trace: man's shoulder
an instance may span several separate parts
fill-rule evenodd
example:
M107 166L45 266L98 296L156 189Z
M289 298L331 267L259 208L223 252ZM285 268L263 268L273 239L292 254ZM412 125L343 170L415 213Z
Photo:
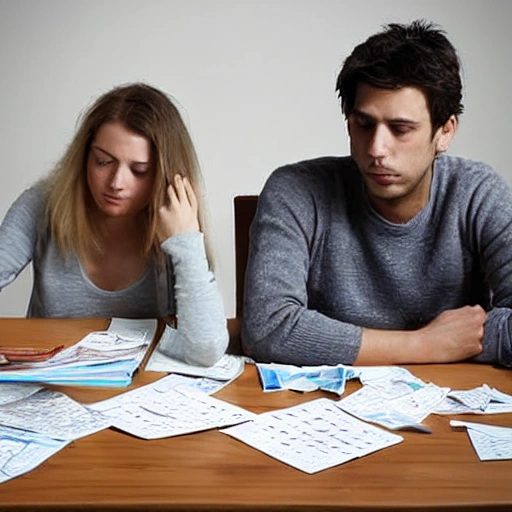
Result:
M284 165L277 168L273 173L292 172L305 174L322 172L326 173L335 172L339 172L345 169L354 168L355 163L351 157L347 156L324 156L311 159L307 159Z
M277 186L281 184L288 186L293 183L301 183L313 185L320 185L321 183L330 182L339 179L341 174L349 174L353 172L357 172L357 166L351 157L345 156L325 156L317 158L304 160L280 166L272 172L268 180L269 186Z
M471 183L476 184L486 181L503 181L504 177L490 165L481 161L455 156L441 155L438 160L441 172L451 181L460 183L466 186Z
M460 205L465 205L471 209L486 208L504 202L509 203L512 198L512 191L504 176L491 166L483 162L466 158L444 155L438 159L438 173L436 194Z

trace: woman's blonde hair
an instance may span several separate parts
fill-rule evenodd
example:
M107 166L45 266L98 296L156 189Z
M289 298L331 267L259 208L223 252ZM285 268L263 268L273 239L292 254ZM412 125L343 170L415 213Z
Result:
M99 128L106 123L119 121L126 129L146 138L150 144L152 158L155 168L155 180L152 198L144 212L146 228L141 243L142 253L147 256L153 251L160 255L159 243L156 233L158 210L166 200L167 185L174 182L174 176L179 173L190 180L198 198L200 230L206 235L206 220L203 182L196 154L190 136L179 112L169 97L158 89L144 83L134 83L116 87L100 97L80 117L78 130L63 156L47 179L48 188L47 217L52 237L64 255L74 252L82 257L94 246L101 248L100 226L95 225L93 214L93 200L87 184L86 167L90 146Z

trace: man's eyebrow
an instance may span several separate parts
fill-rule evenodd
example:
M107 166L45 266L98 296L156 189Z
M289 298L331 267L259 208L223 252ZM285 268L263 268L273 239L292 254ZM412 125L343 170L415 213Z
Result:
M386 122L392 124L398 124L417 125L421 123L411 119L398 117L394 118L385 119ZM355 108L351 112L356 116L369 121L375 122L378 120L369 114Z

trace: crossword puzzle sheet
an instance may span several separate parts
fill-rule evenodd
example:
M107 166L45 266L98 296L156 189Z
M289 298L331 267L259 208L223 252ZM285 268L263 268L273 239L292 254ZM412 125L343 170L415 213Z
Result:
M314 473L402 442L402 437L366 423L351 416L339 408L336 403L326 398L321 398L300 405L277 411L260 414L256 419L221 431L281 461L307 473Z

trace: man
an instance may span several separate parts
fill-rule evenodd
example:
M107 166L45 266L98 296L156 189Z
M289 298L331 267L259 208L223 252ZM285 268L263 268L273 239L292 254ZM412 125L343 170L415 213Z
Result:
M510 327L512 300L512 193L503 178L485 164L444 155L455 135L462 106L460 67L456 52L442 30L422 20L406 25L392 24L354 49L344 63L336 84L351 143L351 157L324 157L278 168L269 178L259 198L258 208L251 230L251 244L246 279L242 337L246 352L258 361L301 365L443 363L469 359L512 366Z

